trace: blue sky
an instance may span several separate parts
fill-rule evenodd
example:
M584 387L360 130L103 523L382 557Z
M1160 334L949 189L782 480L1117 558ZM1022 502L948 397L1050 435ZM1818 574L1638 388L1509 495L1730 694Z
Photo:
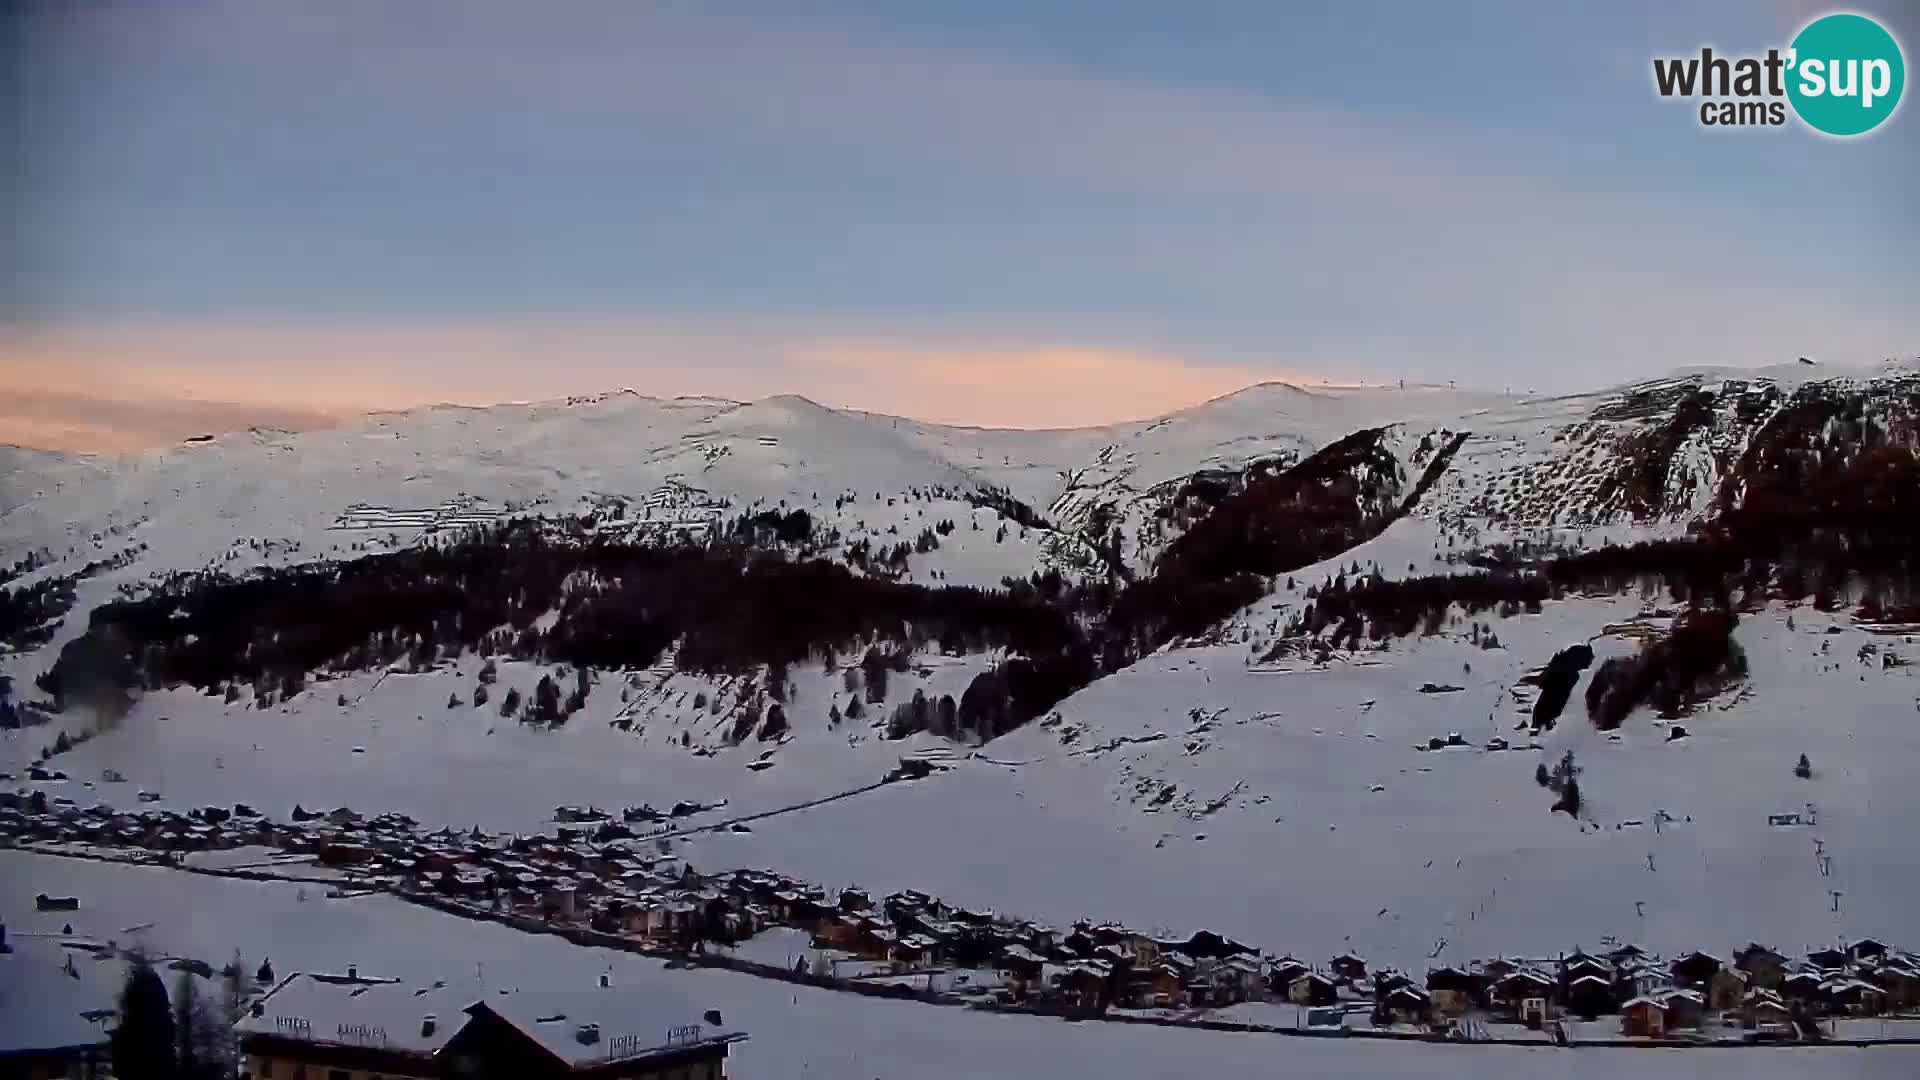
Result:
M825 401L980 423L1072 423L1157 412L1257 378L1415 379L1567 390L1698 363L1761 364L1805 354L1855 362L1920 352L1920 215L1913 197L1920 134L1910 106L1873 137L1841 143L1797 128L1713 132L1651 90L1651 57L1778 46L1822 5L1794 2L1648 3L868 2L259 2L14 4L0 17L17 158L0 280L0 380L72 396L114 385L147 394L332 408L550 396L623 384L662 393L807 393ZM1908 44L1920 39L1920 4L1865 3Z

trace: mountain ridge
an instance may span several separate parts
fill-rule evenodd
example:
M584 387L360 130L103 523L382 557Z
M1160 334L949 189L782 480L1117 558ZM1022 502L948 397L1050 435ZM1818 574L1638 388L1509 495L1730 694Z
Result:
M537 828L555 803L731 800L729 813L760 814L867 787L911 756L927 779L674 842L707 865L780 865L819 880L932 890L959 901L1066 921L1085 913L1418 960L1447 946L1547 948L1605 933L1677 946L1728 925L1757 936L1841 927L1835 890L1874 934L1920 933L1904 897L1920 870L1881 824L1917 810L1912 648L1920 375L1784 379L1701 374L1549 399L1428 389L1255 390L1151 421L1058 433L961 429L829 409L800 399L670 404L624 393L584 406L429 411L338 430L197 444L126 463L73 463L9 481L1 668L29 725L0 743L16 777L41 749L72 776L123 772L167 802L385 806L458 827ZM1805 844L1769 818L1814 802L1840 877L1780 870ZM1534 779L1570 751L1585 771L1574 801ZM1587 647L1592 663L1552 676L1557 709L1535 707L1556 657Z

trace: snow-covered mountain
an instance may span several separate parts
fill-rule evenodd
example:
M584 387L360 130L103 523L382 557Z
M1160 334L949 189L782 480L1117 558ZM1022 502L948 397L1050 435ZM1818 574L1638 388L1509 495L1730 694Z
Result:
M1920 376L1904 367L1842 374L1795 368L1697 371L1577 396L1526 398L1440 388L1264 385L1149 421L1053 432L954 428L776 398L750 403L613 394L530 405L409 410L322 432L239 432L122 460L10 451L0 462L0 547L15 716L33 721L60 695L80 703L4 736L0 765L17 784L51 741L102 726L75 674L103 649L137 671L131 708L54 762L78 784L111 770L169 805L246 802L271 812L344 803L458 827L539 828L558 803L718 802L754 825L680 837L689 859L713 866L767 865L824 883L924 889L958 902L1064 922L1081 915L1183 929L1201 926L1305 955L1356 947L1397 959L1562 948L1608 936L1675 949L1742 936L1802 944L1852 932L1920 939L1920 858L1890 825L1920 811L1906 531L1887 532L1907 509L1920 430ZM797 621L856 627L849 640L759 635L793 581L752 561L712 563L735 544L778 553L782 566L846 568ZM1699 659L1675 621L1733 606L1732 648ZM1561 814L1535 774L1571 751L1582 769L1580 806ZM355 643L293 673L272 665L351 617ZM932 777L787 811L876 781L907 756L931 765ZM1580 643L1594 652L1544 712L1549 660ZM410 575L430 581L438 608L381 622ZM707 605L670 587L738 577L747 583ZM1588 719L1610 692L1628 711L1617 729ZM474 606L491 575L508 584L497 608ZM569 699L527 724L546 693Z

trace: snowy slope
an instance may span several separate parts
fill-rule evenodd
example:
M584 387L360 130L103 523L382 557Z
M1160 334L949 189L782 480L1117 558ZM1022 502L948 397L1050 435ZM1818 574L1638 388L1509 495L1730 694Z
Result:
M1392 577L1471 570L1463 559L1516 540L1573 546L1677 536L1709 515L1743 454L1794 388L1828 373L1710 371L1571 397L1529 399L1437 388L1259 387L1155 420L1074 431L969 430L826 408L792 396L753 403L615 395L534 405L413 410L322 433L246 432L122 461L13 453L0 494L0 562L50 551L14 588L129 549L135 561L79 582L77 607L47 646L0 662L23 691L98 604L162 571L351 557L499 515L622 509L622 519L687 528L762 509L806 509L817 531L882 546L953 521L937 550L912 555L904 576L916 582L989 584L1054 566L1097 577L1084 531L1097 521L1126 535L1125 562L1143 573L1178 534L1160 515L1187 480L1300 461L1354 432L1380 427L1397 498L1410 494L1425 442L1466 434L1433 488L1379 535L1293 574L1225 624L1214 645L1163 650L1059 703L1057 716L977 748L880 738L874 724L915 690L957 697L996 657L921 655L872 716L834 726L827 715L848 696L835 671L796 667L782 740L727 739L731 704L754 679L706 679L671 670L596 674L587 707L559 730L535 730L471 704L480 660L469 655L426 674L349 673L266 709L174 688L146 694L120 725L54 760L72 778L49 793L125 804L141 788L178 807L242 801L279 815L296 805L405 812L430 825L542 829L557 806L727 801L697 824L775 811L871 785L909 753L951 755L946 772L677 841L700 867L767 866L829 885L922 889L952 901L1057 922L1084 916L1184 931L1202 926L1304 957L1354 948L1400 964L1631 939L1660 950L1725 949L1750 936L1797 948L1849 934L1920 940L1920 863L1890 823L1915 813L1914 668L1863 665L1860 647L1920 648L1805 609L1748 615L1736 631L1753 671L1743 690L1684 720L1691 737L1675 742L1642 710L1612 738L1591 729L1577 705L1536 747L1517 727L1530 697L1519 681L1568 644L1591 641L1603 658L1635 647L1616 627L1648 614L1640 598L1569 598L1536 615L1482 616L1327 664L1258 663L1314 585L1356 562ZM1551 814L1533 770L1571 748L1585 769L1586 822ZM65 715L55 725L0 733L0 768L18 778L58 731L88 723ZM1831 383L1897 403L1914 388L1904 376ZM499 686L528 692L543 670L504 662ZM1024 527L992 504L1002 492L1047 521ZM1766 817L1811 805L1817 826L1774 828ZM1490 626L1502 647L1479 647L1469 622ZM1415 749L1457 731L1467 747ZM1801 752L1815 763L1811 781L1789 771Z

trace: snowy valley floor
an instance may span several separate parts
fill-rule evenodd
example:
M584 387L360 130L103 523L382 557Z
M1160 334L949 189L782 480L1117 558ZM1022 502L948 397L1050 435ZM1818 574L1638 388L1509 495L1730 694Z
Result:
M717 1009L752 1038L737 1048L729 1072L746 1080L793 1080L815 1077L950 1080L1078 1074L1130 1080L1205 1073L1226 1076L1287 1075L1334 1078L1379 1076L1581 1078L1620 1076L1760 1080L1810 1076L1888 1080L1920 1072L1920 1049L1603 1050L1384 1044L1366 1040L1312 1040L1007 1016L850 996L716 971L666 971L660 961L436 914L381 895L333 901L295 885L224 880L164 870L0 852L0 915L15 935L59 934L64 922L93 939L144 940L155 950L222 963L238 948L250 962L269 957L277 970L335 972L356 964L362 971L419 983L470 976L523 990L579 988L610 972L617 985L701 1009ZM79 913L35 913L31 894L42 889L83 897Z
M1602 630L1634 620L1643 603L1627 598L1549 604L1543 615L1491 620L1504 647L1477 649L1455 630L1312 670L1252 666L1234 645L1161 653L1068 699L1058 726L1033 725L970 753L957 747L950 771L751 823L751 832L704 832L675 840L676 851L702 871L763 867L832 888L917 889L960 905L1064 925L1082 917L1183 934L1202 928L1318 962L1347 949L1404 969L1498 954L1546 956L1616 938L1674 956L1696 947L1720 954L1755 939L1794 953L1844 937L1920 941L1920 858L1901 823L1920 813L1916 666L1885 668L1861 648L1920 654L1920 647L1805 609L1748 615L1736 630L1753 670L1747 686L1683 721L1691 736L1669 743L1665 725L1637 712L1613 738L1593 730L1582 713L1580 686L1561 726L1530 745L1513 685L1566 644L1592 639L1601 658L1631 648L1627 636ZM131 807L136 787L161 793L161 809L245 802L281 819L296 805L412 814L425 826L546 832L556 805L729 800L696 824L769 811L872 784L905 753L945 745L927 736L887 743L862 724L829 729L824 714L839 683L818 670L800 679L791 735L762 772L746 766L773 748L752 741L699 758L680 746L678 721L662 716L642 735L607 726L621 703L605 683L565 729L541 732L445 700L474 686L470 661L466 671L320 683L289 705L260 710L178 690L147 696L121 726L54 760L74 781L44 786L50 795ZM1553 814L1533 770L1572 749L1584 768L1585 822ZM900 680L894 697L964 685L965 665ZM47 731L7 732L0 767L21 770ZM1429 752L1415 746L1456 731L1468 745ZM1790 774L1801 752L1815 764L1809 781ZM1770 814L1803 813L1802 825L1770 826ZM126 774L125 784L92 783L108 768ZM515 667L500 678L530 684L536 673ZM1425 683L1461 686L1457 692L1421 693Z

